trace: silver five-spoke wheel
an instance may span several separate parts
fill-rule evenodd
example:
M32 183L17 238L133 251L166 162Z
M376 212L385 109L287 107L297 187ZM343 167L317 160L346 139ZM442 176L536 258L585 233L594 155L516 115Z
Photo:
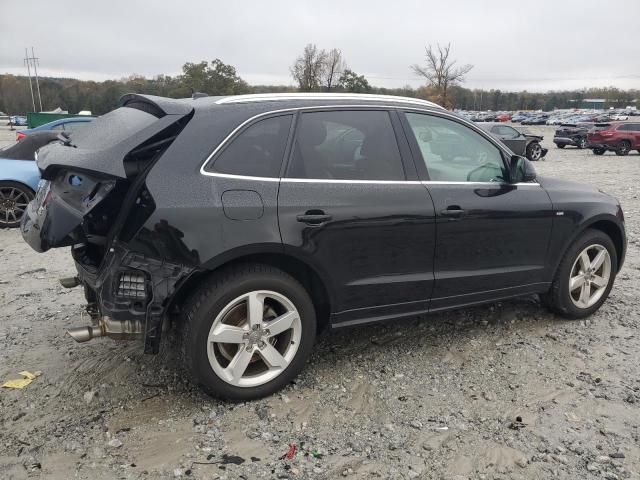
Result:
M293 360L299 347L302 331L300 316L293 303L283 295L272 291L261 290L249 292L236 298L223 308L213 322L207 340L207 353L210 364L215 373L227 383L240 387L253 387L265 384L281 374Z
M608 250L602 245L597 244L588 246L579 254L572 267L569 280L569 291L571 299L575 306L582 309L591 307L600 300L605 291L610 279L612 262Z

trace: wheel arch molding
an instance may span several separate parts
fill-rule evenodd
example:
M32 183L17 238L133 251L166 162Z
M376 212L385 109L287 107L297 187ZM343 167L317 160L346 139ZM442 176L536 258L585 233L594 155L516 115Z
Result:
M256 244L243 246L225 252L204 262L195 274L182 284L172 299L172 304L180 304L200 281L206 276L223 269L233 268L238 265L252 263L269 265L282 270L290 275L302 284L312 298L316 311L319 332L329 326L332 310L331 306L335 304L335 296L328 276L321 267L305 256L296 254L295 250L285 250L282 244Z
M624 262L627 245L625 228L622 222L617 216L607 213L603 213L586 219L577 226L573 234L565 242L561 251L563 253L588 229L593 229L601 231L609 236L614 244L616 251L617 262L616 269L616 273L620 271ZM555 262L553 272L555 273L561 260Z

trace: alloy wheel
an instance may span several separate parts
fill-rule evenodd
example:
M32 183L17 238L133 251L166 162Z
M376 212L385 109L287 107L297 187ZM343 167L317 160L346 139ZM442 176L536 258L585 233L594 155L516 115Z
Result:
M630 148L630 144L626 141L622 141L619 145L617 150L620 155L627 155L629 152Z
M536 143L531 146L530 153L530 160L534 161L538 160L541 156L542 151L542 147L537 143Z
M14 224L20 222L30 200L26 192L16 187L0 187L0 224L7 225Z
M569 294L575 306L582 309L589 308L598 302L604 293L610 281L612 261L608 250L602 245L597 244L586 247L577 257L572 267L569 280Z
M272 291L260 290L246 293L229 302L216 317L211 327L207 340L207 354L211 367L219 378L232 385L240 387L254 387L265 384L277 377L287 368L294 358L299 347L302 335L302 325L299 313L294 304L286 296Z

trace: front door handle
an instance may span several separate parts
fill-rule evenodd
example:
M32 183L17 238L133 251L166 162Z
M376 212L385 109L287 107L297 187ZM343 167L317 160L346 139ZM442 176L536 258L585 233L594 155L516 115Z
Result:
M458 206L457 205L453 205L448 207L440 212L441 215L444 216L452 218L458 218L462 216L465 212L465 211Z
M296 219L299 222L306 223L312 225L319 225L326 222L332 220L332 216L327 214L321 210L310 210L304 213L306 214L297 215Z

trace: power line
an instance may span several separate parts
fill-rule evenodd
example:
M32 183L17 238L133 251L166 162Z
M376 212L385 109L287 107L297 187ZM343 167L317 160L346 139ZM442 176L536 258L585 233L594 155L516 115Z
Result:
M43 109L42 107L42 103L39 85L39 80L37 70L37 66L39 62L39 60L35 55L33 46L31 47L32 51L32 59L34 67L34 71L36 80L37 91L39 100L40 109L41 113Z
M25 56L24 63L27 67L29 83L29 86L32 100L33 110L34 111L36 110L32 82L31 78L30 65L30 60L29 60L27 48L25 48Z
M39 78L37 72L37 66L39 62L39 58L35 56L33 47L31 47L33 56L29 57L27 48L25 48L25 57L24 62L27 67L29 80L29 84L31 93L32 100L33 110L36 111L36 107L35 100L32 83L31 74L31 67L33 67L35 76L38 97L40 109L42 112L42 102L39 85Z

